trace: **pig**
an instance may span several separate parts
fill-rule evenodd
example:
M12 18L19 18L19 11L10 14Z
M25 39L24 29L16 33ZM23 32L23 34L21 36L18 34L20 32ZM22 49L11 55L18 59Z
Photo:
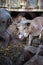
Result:
M34 36L36 36L36 37L39 36L39 39L41 39L41 33L43 29L43 24L42 23L43 23L43 17L40 16L33 19L33 20L28 20L28 22L27 22L27 20L23 20L20 22L19 26L18 25L19 33L18 36L19 38L22 39L26 37L27 38L28 37L28 43L27 46L31 45L31 42ZM27 25L28 23L29 25ZM28 36L29 36L29 37Z
M12 21L12 17L11 17L10 12L3 8L0 8L0 38L3 38L4 41L5 41L4 44L2 45L3 48L3 45L6 46L8 45L8 41L9 41L9 36L6 31L10 24L12 24L13 21ZM5 45L4 45L5 44Z

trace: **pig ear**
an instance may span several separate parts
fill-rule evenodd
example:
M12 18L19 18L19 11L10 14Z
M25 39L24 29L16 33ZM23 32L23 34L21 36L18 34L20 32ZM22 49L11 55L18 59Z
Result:
M8 26L12 24L12 21L10 17L7 21L7 27L10 27Z
M26 26L27 25L28 27L31 23L31 21L27 20Z
M29 26L30 24L31 23L26 23L26 26Z
M28 26L31 24L29 23L25 24Z
M11 12L3 8L0 9L2 9L8 13L10 14Z

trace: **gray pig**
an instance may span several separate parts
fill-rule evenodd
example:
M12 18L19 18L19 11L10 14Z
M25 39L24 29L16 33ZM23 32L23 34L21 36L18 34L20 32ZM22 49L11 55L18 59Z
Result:
M6 31L9 26L12 22L12 19L10 14L9 11L5 10L4 8L0 8L0 39L1 37L4 41L4 42L1 47L3 48L4 45L5 47L8 45L9 40L9 36ZM0 44L1 46L1 42ZM4 44L5 42L5 45Z
M39 36L39 39L41 39L41 34L43 29L43 24L42 23L43 23L43 17L36 17L36 18L34 18L33 20L26 20L26 19L21 21L20 24L18 25L19 33L18 36L20 39L27 38L29 34L28 43L27 46L31 45L31 42L34 36L36 36L36 37ZM30 23L30 25L28 25ZM26 25L27 24L27 25Z

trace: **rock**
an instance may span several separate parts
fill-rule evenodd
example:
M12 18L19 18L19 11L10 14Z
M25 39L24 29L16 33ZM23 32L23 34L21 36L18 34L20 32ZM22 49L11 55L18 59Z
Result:
M0 64L3 65L13 65L13 64L12 60L8 57L3 55L0 55Z
M37 47L39 44L40 46L41 41L40 43L41 40L37 38L36 38L32 40L32 44L30 45Z
M25 45L24 50L26 50L34 54L37 52L37 47L31 46L26 46Z
M39 45L38 47L30 46L25 46L24 49L25 50L30 52L34 54L38 54L37 55L43 50L43 45Z
M24 64L25 65L43 65L43 58L42 54L39 53L43 53L41 52L43 48L43 45L39 45L37 48L36 53L31 59ZM38 55L40 54L41 56Z
M23 65L43 65L43 56L36 56L38 55L34 56L28 61Z
M21 55L20 55L16 61L16 65L22 65L31 58L34 54L33 54L29 52L24 50Z
M43 44L39 53L39 55L43 56Z

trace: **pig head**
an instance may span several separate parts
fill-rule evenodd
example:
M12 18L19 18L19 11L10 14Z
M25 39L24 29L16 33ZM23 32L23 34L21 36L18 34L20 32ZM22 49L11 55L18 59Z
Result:
M0 8L0 33L6 32L5 31L7 28L11 23L11 18L10 13L6 10L2 8Z
M26 37L28 37L29 34L28 29L29 26L31 22L31 20L27 20L26 18L23 18L20 22L17 27L18 27L18 36L21 40Z

